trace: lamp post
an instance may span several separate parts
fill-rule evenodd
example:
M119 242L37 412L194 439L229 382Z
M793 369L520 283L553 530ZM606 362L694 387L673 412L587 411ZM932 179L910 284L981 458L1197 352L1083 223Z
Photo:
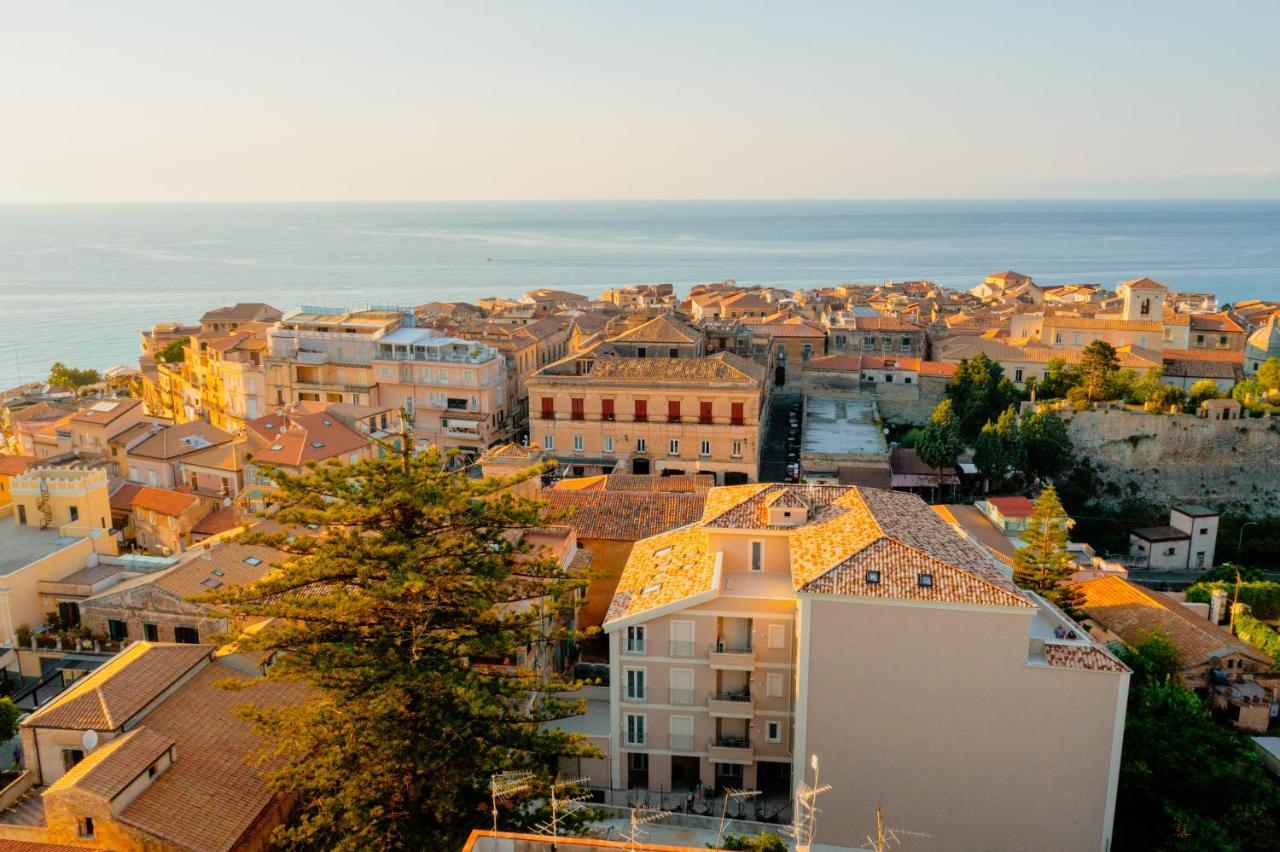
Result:
M1244 531L1248 526L1258 525L1258 522L1252 521L1247 521L1242 524L1239 531L1236 555L1237 561L1240 558Z

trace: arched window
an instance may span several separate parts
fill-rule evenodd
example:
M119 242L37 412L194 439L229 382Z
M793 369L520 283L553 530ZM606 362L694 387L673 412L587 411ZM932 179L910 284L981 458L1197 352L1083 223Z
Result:
M1147 298L1142 301L1140 310L1140 314L1145 316L1150 314L1151 302L1149 298Z

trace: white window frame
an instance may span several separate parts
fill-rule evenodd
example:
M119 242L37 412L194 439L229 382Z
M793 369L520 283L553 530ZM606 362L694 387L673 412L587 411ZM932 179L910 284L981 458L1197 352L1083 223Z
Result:
M678 438L671 438L669 441L668 456L679 456L679 447L680 443Z
M636 453L643 453L647 452L647 440L643 437L636 437Z
M785 626L781 624L769 624L768 629L767 640L769 649L785 649L786 645L786 633Z
M769 720L765 722L765 741L769 743L782 743L782 722L777 720ZM770 731L777 731L771 735Z
M783 674L774 672L766 674L766 697L779 698L785 697L785 682Z
M711 441L707 439L702 439L700 446L700 455L705 458L711 456Z
M732 450L731 457L738 458L742 457L743 441L733 441L732 446Z
M603 440L603 451L606 453L614 453L614 438L611 436L606 436Z
M624 700L642 703L647 700L647 668L629 666L624 668ZM632 688L639 685L638 691Z
M543 448L549 450L554 450L554 433L549 433L544 435Z
M627 746L645 746L647 741L647 715L643 713L633 713L629 712L624 715L623 723L624 731L624 741ZM640 733L638 738L632 737L635 732Z
M629 625L626 629L626 633L624 637L624 652L628 654L638 655L642 655L646 653L647 641L647 625Z
M749 545L749 569L754 572L762 572L764 569L765 553L765 543L763 539L751 539ZM757 551L759 556L759 563L757 568Z
M573 448L575 452L582 452L584 449L584 436L579 434L573 436Z

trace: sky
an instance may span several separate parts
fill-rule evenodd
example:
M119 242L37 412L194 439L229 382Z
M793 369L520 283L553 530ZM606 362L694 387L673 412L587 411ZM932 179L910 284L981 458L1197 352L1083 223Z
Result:
M165 0L97 2L0 2L0 202L108 202L521 199L813 198L1280 198L1280 2L1102 2L572 2L265 2Z

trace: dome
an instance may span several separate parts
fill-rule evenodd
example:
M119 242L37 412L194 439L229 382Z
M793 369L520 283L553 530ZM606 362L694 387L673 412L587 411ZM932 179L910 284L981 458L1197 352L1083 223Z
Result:
M1267 321L1250 335L1247 340L1245 350L1246 370L1251 373L1256 371L1261 363L1272 357L1280 358L1280 312L1272 314Z

